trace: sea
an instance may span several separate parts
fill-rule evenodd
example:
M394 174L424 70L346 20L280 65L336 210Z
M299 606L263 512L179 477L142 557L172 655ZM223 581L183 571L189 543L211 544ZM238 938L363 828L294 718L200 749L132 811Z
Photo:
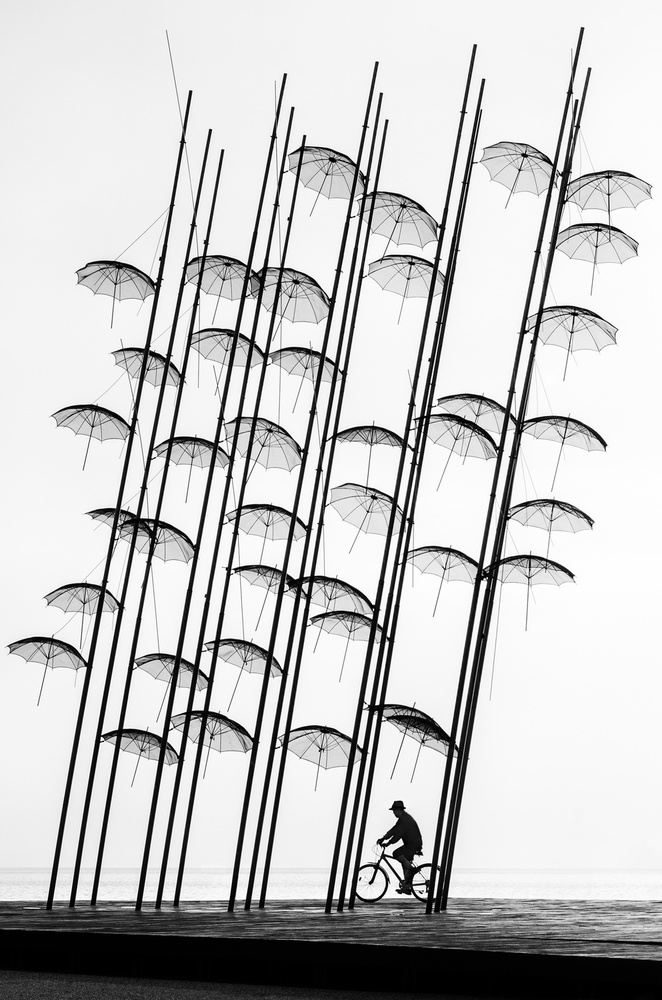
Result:
M662 869L455 869L449 895L461 898L620 900L662 900ZM267 900L326 899L328 874L325 869L272 869ZM48 891L50 870L46 868L1 869L0 874L0 901L44 901ZM187 869L181 901L221 901L228 898L231 879L231 869L209 868ZM139 873L136 869L111 868L104 870L98 901L122 901L135 899ZM61 868L55 899L68 900L71 875L69 869ZM90 895L93 873L91 869L82 869L77 896L82 902ZM156 870L148 874L145 902L154 898L158 875ZM172 898L176 872L172 870L166 882L164 901ZM254 899L259 892L261 875L258 871ZM240 880L238 899L242 898L242 885L248 873L244 873L244 879Z

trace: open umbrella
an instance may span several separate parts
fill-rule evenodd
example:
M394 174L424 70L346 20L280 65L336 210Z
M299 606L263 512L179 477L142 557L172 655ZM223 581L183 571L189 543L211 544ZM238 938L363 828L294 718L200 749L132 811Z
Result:
M145 380L154 386L158 386L165 377L167 386L177 387L181 380L181 374L174 364L166 360L164 356L148 349L147 353L148 359L145 374ZM112 352L116 364L126 370L130 377L139 378L142 369L145 352L144 348L128 348Z
M548 556L552 530L556 530L575 533L579 531L592 529L594 523L593 519L572 504L554 499L538 499L515 504L508 512L508 518L526 526L541 528L548 532Z
M556 247L570 258L592 262L591 293L592 293L596 266L603 263L622 263L638 254L638 242L616 227L595 223L581 223L570 226L559 233Z
M506 408L491 398L480 394L460 393L443 396L437 400L435 405L444 412L460 416L477 424L490 435L500 435L502 430L506 412ZM516 418L510 413L510 419L513 423Z
M577 204L580 208L607 212L609 221L613 210L627 207L635 208L643 201L651 198L652 189L650 184L627 172L611 170L606 170L584 174L568 183L565 201Z
M158 558L165 562L169 560L188 562L193 558L195 548L192 542L184 532L162 520L156 521L150 518L132 518L128 519L120 526L118 535L121 539L131 542L136 524L135 544L138 552L148 552L153 539L155 539L154 557Z
M83 627L85 615L95 615L98 609L102 588L97 585L82 582L62 586L48 593L44 598L49 606L57 607L66 613L81 613L81 631L80 642L81 648L83 643ZM118 600L106 589L102 606L104 612L114 613L119 607Z
M141 758L156 759L160 756L164 741L159 737L144 730L126 728L102 734L101 739L112 744L118 744L121 750L127 751L138 755L138 759L131 783L132 787ZM178 761L178 755L172 746L166 741L165 746L164 761L168 766Z
M8 646L9 652L20 656L27 662L34 662L45 665L37 702L39 704L47 669L66 668L76 671L88 665L74 646L61 640L56 640L52 637L32 636L12 643Z
M371 224L371 233L387 237L387 247L391 243L423 247L437 239L437 223L421 204L401 194L384 191L377 191L368 195L366 199L363 218L368 221L372 202L374 202Z
M403 735L393 767L391 774L391 780L406 736L416 739L419 745L410 781L413 781L422 746L428 746L448 757L451 742L450 737L436 721L430 716L416 708L397 704L388 704L383 706L383 718L397 728ZM458 750L457 744L453 751L453 756L457 756Z
M354 191L356 197L361 196L365 183L365 177L352 160L344 154L328 147L305 145L288 155L288 170L296 173L301 162L299 179L303 185L317 193L311 212L314 210L320 195L328 199L348 199Z
M95 294L102 294L112 296L111 328L113 324L115 300L135 299L143 301L155 292L155 284L149 276L137 268L125 263L117 261L102 260L90 262L76 272L77 276L77 283L89 288Z
M373 625L372 619L370 615L349 611L333 611L311 617L309 624L320 628L313 652L317 647L322 630L333 635L346 636L346 642L342 660L339 681L342 679L346 657L351 640L369 641ZM382 637L382 628L376 624L373 641L376 643L380 642Z
M301 759L313 762L317 766L315 784L316 791L320 768L327 769L347 766L352 740L347 736L333 728L325 726L308 726L292 729L288 737L280 736L280 746L285 747ZM362 753L361 747L356 746L356 753Z
M381 426L373 425L359 425L339 431L335 436L337 443L359 443L369 446L366 482L366 487L368 486L372 452L372 448L378 446L387 446L402 449L404 441L399 435Z
M449 449L449 454L441 474L437 487L439 489L452 454L457 453L461 455L463 464L467 457L473 457L488 460L496 457L496 445L491 436L476 423L458 415L445 413L431 414L428 425L428 437L436 444Z
M136 667L148 673L157 680L169 682L172 677L177 659L173 654L153 653L141 656L134 661ZM180 656L177 677L177 687L190 689L195 671L194 664ZM204 690L208 685L208 678L202 671L198 671L195 686L197 691ZM166 688L157 717L158 722L168 690Z
M238 723L219 713L213 712L193 711L189 713L182 713L172 717L171 724L172 728L183 730L188 720L188 738L196 743L202 738L203 745L207 747L207 754L203 776L205 778L210 749L220 752L247 752L253 746L253 739L245 728Z
M567 352L563 378L565 379L570 352L584 350L600 351L605 347L616 343L617 328L594 312L582 307L562 305L545 308L540 314L539 338L542 343L561 347ZM530 331L535 329L538 319L538 313L528 317L527 326Z
M507 141L502 141L484 148L481 161L489 172L491 179L508 188L509 192L506 208L512 195L521 192L533 193L538 196L548 189L553 170L553 164L545 154L529 144Z
M564 566L552 560L531 555L517 555L504 558L498 561L496 565L497 579L502 583L512 582L526 584L527 590L525 630L528 625L529 596L531 587L538 584L553 585L559 586L565 583L574 581L574 574ZM487 567L486 574L493 572L491 567Z
M281 269L277 267L270 267L260 271L252 280L253 295L257 296L260 283L264 284L262 306L267 309L275 309L276 314L292 322L307 322L317 324L328 316L330 305L329 297L315 280L305 273L288 268ZM279 290L279 279L280 283L279 301L276 305L276 296Z
M176 436L157 445L154 450L154 455L158 457L166 457L170 448L170 462L176 465L188 465L189 467L185 499L187 503L191 478L191 473L194 466L198 468L209 468L214 454L214 443L206 439L196 437ZM225 468L229 463L229 457L223 448L216 448L215 463L216 468Z
M332 506L342 519L359 529L349 550L351 552L361 531L372 534L387 535L390 524L392 532L398 531L402 515L400 508L395 504L395 516L391 525L391 520L395 502L393 497L381 491L354 483L345 483L330 490L328 506Z
M434 268L432 263L419 257L408 255L388 255L369 264L368 274L385 290L390 291L402 297L398 320L399 324L405 299L410 298L427 298L434 280L434 296L441 294L445 279L442 273Z
M201 285L201 289L208 294L233 300L240 298L246 277L247 265L235 258L224 255L208 255L204 261L204 270ZM186 281L193 283L197 283L203 259L202 257L195 257L189 262L186 269Z
M264 359L264 353L254 341L251 352L251 340L243 335L229 329L205 328L194 333L191 338L191 347L200 353L204 358L223 364L228 364L233 345L236 341L235 355L232 363L245 366L248 361L249 353L251 368L260 365Z
M305 590L310 593L310 603L325 608L327 612L346 611L356 612L366 615L372 615L373 605L366 596L357 588L340 579L321 575L302 577L301 583Z
M315 383L318 377L318 373L322 368L321 382L329 384L334 380L337 370L336 364L328 358L323 358L321 353L308 348L296 347L273 350L270 354L271 363L277 365L289 374L299 376L301 380L292 409L293 413L297 404L304 378Z
M256 644L243 639L228 638L206 643L203 648L222 661L238 666L240 670L228 706L228 711L243 673L265 675L269 658L267 650ZM283 669L272 654L269 670L270 677L282 675Z
M262 536L263 540L262 549L259 562L262 562L264 547L266 540L275 541L287 539L290 529L292 513L277 505L265 504L244 504L239 508L227 514L227 522L238 521L238 529L248 534ZM305 524L297 516L293 533L294 542L300 540L306 533L307 529Z
M254 431L251 454L253 468L256 462L266 469L279 468L289 472L301 464L302 456L301 448L291 435L281 426L265 418L257 417ZM253 418L240 418L228 421L225 425L226 447L230 450L236 434L237 437L237 452L242 458L247 455L251 437Z
M245 581L250 585L255 585L265 590L264 600L256 624L258 629L264 609L268 593L277 593L279 589L283 575L280 569L260 564L236 567L232 572L239 576L240 581ZM295 584L294 578L285 573L285 581L284 592L292 590ZM242 606L242 618L243 616L243 604Z
M560 447L551 487L553 490L564 445L570 445L588 451L605 451L607 446L606 441L590 426L578 420L556 415L550 415L526 419L522 425L522 432L530 435L538 439L559 442Z
M88 437L83 464L84 470L88 454L90 443L92 438L102 441L112 439L125 440L130 432L130 426L122 417L115 412L95 404L86 404L62 408L51 415L58 425L72 430L74 434L81 434Z
M411 550L407 555L406 561L421 572L432 574L441 578L433 611L435 615L442 587L445 581L460 581L472 584L475 582L478 566L476 561L461 551L452 548L432 545L427 545Z

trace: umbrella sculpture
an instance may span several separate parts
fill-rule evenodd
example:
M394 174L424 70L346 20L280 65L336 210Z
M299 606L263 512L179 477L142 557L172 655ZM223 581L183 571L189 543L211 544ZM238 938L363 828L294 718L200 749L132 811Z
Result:
M233 300L240 299L245 282L247 268L246 264L235 258L223 255L208 255L204 262L204 270L201 285L201 289L208 294ZM193 283L197 283L202 265L202 257L195 257L189 262L186 269L186 281Z
M116 512L116 508L99 508L87 512L87 516L108 526L112 525ZM135 514L128 510L120 509L118 521L119 528L125 523L135 517Z
M282 427L265 418L258 417L255 422L255 429L251 454L254 469L256 462L266 469L279 468L290 472L301 463L302 457L301 448L291 435ZM251 440L253 418L246 417L229 421L225 424L226 448L231 449L236 434L237 436L237 452L242 457L246 456Z
M113 323L115 300L135 299L143 301L149 296L154 294L155 284L149 276L137 268L131 265L116 261L107 261L103 260L90 262L77 271L77 283L91 289L94 294L102 294L112 296L111 328Z
M165 376L167 386L177 387L181 380L181 374L172 362L167 362L164 356L148 349L147 353L148 359L145 374L145 380L154 386L158 386ZM145 353L144 348L128 348L112 352L114 358L117 365L124 368L130 377L138 378L141 372Z
M228 704L229 711L240 680L244 672L251 674L264 675L267 667L268 651L255 643L243 639L227 638L209 642L204 645L204 650L213 653L215 657L226 663L238 666L240 671ZM272 654L269 670L270 678L282 675L283 671L281 666Z
M135 526L137 525L135 540L137 552L148 552L153 538L155 541L154 556L164 561L172 560L185 562L189 562L193 557L195 549L193 544L186 534L163 520L156 521L150 518L139 518L133 517L124 521L119 530L119 538L128 541L132 541Z
M390 243L423 247L437 239L438 224L421 204L396 192L376 191L367 196L364 211L364 218L368 221L371 208L371 202L375 202L370 225L372 234L387 236L387 250Z
M310 603L331 612L340 611L351 611L370 616L373 610L373 605L365 595L355 587L341 580L321 575L302 577L301 582L302 586L310 593Z
M163 442L156 446L153 454L158 457L165 457L170 449L170 461L177 465L189 465L185 502L187 502L188 498L192 470L194 466L198 468L209 468L212 463L212 458L214 451L214 445L211 441L193 436L192 437L178 436ZM229 464L229 457L225 451L219 447L216 450L215 467L223 469Z
M349 611L333 611L311 617L309 624L320 628L314 649L316 649L322 631L335 635L346 636L346 642L342 660L339 681L341 681L350 640L369 641L373 625L372 619L370 615ZM377 625L375 629L373 642L377 643L381 641L382 635L382 628Z
M261 364L264 359L264 353L254 342L251 352L250 347L251 343L250 339L229 329L205 328L194 333L191 338L191 346L205 358L223 364L228 363L233 345L236 341L235 355L233 363L239 365L246 365L250 353L250 361L251 367Z
M243 506L227 514L227 522L238 521L238 528L246 533L261 536L263 540L259 562L262 563L265 544L267 540L273 541L284 540L288 537L292 517L292 513L277 505L265 504L244 504ZM293 533L294 542L300 540L306 533L307 529L305 524L297 516Z
M383 427L373 424L371 425L360 425L348 428L338 432L335 436L337 443L359 443L367 445L369 449L366 482L366 487L368 486L372 452L373 447L383 445L402 449L404 442L401 436Z
M86 662L75 647L61 640L56 640L52 637L33 636L14 642L8 646L9 652L20 656L27 662L33 662L44 664L44 668L37 703L39 705L47 668L67 668L76 671L87 666Z
M329 384L333 382L337 371L337 365L328 358L323 358L320 353L309 348L297 347L276 349L270 353L271 363L277 365L288 373L301 378L292 410L294 412L296 407L303 382L306 378L312 382L316 382L320 368L322 369L321 382Z
M525 420L522 425L522 432L533 436L538 439L556 441L560 443L560 447L551 487L553 490L559 466L561 455L566 444L588 451L605 451L607 446L606 441L594 430L586 424L569 417L551 415L532 418Z
M154 653L141 656L134 661L136 667L147 672L153 677L160 681L170 682L176 661L176 657L172 654ZM177 678L177 687L190 689L195 671L194 664L180 657ZM198 691L206 689L208 683L208 678L202 671L198 671L195 686ZM166 688L157 717L158 722L168 692Z
M503 141L484 148L482 161L489 173L491 179L509 189L508 204L513 194L521 192L533 193L538 196L548 189L553 170L553 164L546 155L534 147L526 143Z
M460 581L474 584L479 564L476 561L461 551L451 548L432 545L427 545L411 550L407 555L406 561L423 573L430 573L441 578L432 615L436 614L437 607L442 587L445 581Z
M367 487L354 483L345 483L330 490L328 505L333 507L341 518L359 529L349 550L350 554L361 531L372 534L387 535L390 526L392 532L397 532L401 521L402 512L390 495L371 487ZM395 515L392 520L392 513L395 509Z
M261 282L264 286L262 306L267 309L275 309L276 314L292 322L307 322L317 324L327 317L330 307L329 297L313 278L302 272L289 268L283 268L281 278L281 269L277 267L270 267L260 271L252 280L253 295L257 296ZM279 302L276 306L276 297L280 280Z
M258 628L266 603L268 593L278 593L283 574L279 569L264 565L255 564L238 567L232 570L233 574L238 574L240 581L244 580L250 585L255 585L266 590L255 628ZM294 578L285 573L285 592L292 590L295 584ZM243 619L243 599L242 601L242 621Z
M365 183L365 177L349 157L331 148L318 146L303 146L288 155L288 170L294 173L300 168L300 180L303 185L317 193L311 212L313 212L320 195L328 199L349 199L354 188L356 198L361 196Z
M419 257L408 255L388 255L369 264L368 273L383 289L402 296L402 300L398 317L399 324L405 299L410 298L427 298L434 279L434 296L441 294L445 279L441 271L436 271L432 263Z
M86 614L91 616L97 613L102 589L100 586L83 582L65 585L48 593L44 598L49 606L57 607L66 613L81 613L81 624L80 647L83 643L83 627ZM104 612L114 613L119 607L118 600L106 589L102 606Z
M452 455L456 451L461 454L463 463L467 457L475 457L488 460L496 457L496 445L491 436L476 423L458 415L442 413L430 415L428 427L428 435L434 443L449 449L449 455L441 474L437 488L439 489Z
M450 744L450 737L433 718L415 707L396 704L385 704L383 708L383 718L395 726L403 735L393 767L391 774L392 780L406 735L419 741L419 746L410 781L413 781L422 746L430 746L436 751L448 756ZM457 756L458 748L456 744L453 751L453 756Z
M570 258L592 262L591 293L593 289L595 271L599 263L622 263L638 254L638 242L614 226L592 223L581 223L570 226L559 233L556 247Z
M565 380L570 352L584 350L600 351L605 347L616 343L617 328L594 312L586 308L565 305L545 308L540 312L539 338L542 343L561 347L567 351L563 379ZM528 317L527 326L529 331L534 331L538 321L538 313Z
M112 439L125 440L130 432L130 426L122 417L113 411L93 404L65 407L55 412L52 416L58 425L72 430L75 435L82 434L88 437L83 464L84 470L92 437L101 441Z
M592 529L594 523L593 519L572 504L554 499L539 499L520 503L508 510L508 518L526 526L541 528L548 532L547 556L549 552L552 531L556 530L575 533L579 531Z
M290 730L289 737L284 735L279 738L281 747L285 747L301 759L310 761L316 764L315 791L317 788L320 768L328 769L346 766L348 760L352 742L350 738L333 728L325 726L307 726ZM359 755L363 751L357 746L356 750Z
M207 747L207 754L203 774L205 778L210 750L214 749L218 752L247 752L253 746L253 739L245 728L238 723L219 713L213 712L206 712L199 710L172 716L171 727L183 731L188 721L188 738L195 742L199 741L202 735L202 744Z
M525 583L527 588L525 630L528 625L529 598L531 587L535 584L542 584L559 586L565 583L574 581L574 574L569 570L557 562L542 557L530 555L515 555L499 560L497 564L497 578L502 584L508 582ZM490 574L492 567L488 567L485 572Z
M503 406L491 398L479 394L461 393L440 397L435 404L443 411L472 421L477 424L491 435L500 435L502 431L506 410ZM516 419L510 413L510 419L513 423Z
M593 172L580 176L568 184L565 201L577 204L580 208L607 212L609 221L613 210L627 207L635 208L643 201L652 197L652 189L650 184L631 174L623 171L605 170L606 171Z
M101 739L112 744L119 745L120 749L139 755L131 784L132 788L140 761L143 758L155 760L160 756L163 740L159 737L144 730L126 728L102 734ZM166 764L170 765L178 761L178 755L172 746L166 742L164 760Z

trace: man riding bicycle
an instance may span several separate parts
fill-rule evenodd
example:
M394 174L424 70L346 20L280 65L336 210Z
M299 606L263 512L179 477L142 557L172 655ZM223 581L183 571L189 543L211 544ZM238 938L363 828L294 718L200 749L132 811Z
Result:
M403 870L403 878L396 892L400 894L412 895L412 878L416 866L412 863L414 856L422 854L422 838L418 825L412 816L407 813L402 800L396 800L390 808L397 820L394 826L376 842L381 846L385 847L402 839L403 843L393 854L393 858L401 863Z

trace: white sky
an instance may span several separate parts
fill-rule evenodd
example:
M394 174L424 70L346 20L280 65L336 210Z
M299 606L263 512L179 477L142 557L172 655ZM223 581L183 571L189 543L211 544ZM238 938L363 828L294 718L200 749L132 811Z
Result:
M196 2L8 3L0 47L6 150L2 163L2 292L5 355L2 434L5 472L1 644L62 628L66 618L40 600L52 588L85 577L103 556L107 535L93 531L85 510L114 503L120 446L93 444L84 474L82 440L56 428L49 415L62 406L96 400L117 378L110 351L141 342L148 313L122 303L109 330L110 302L75 286L75 271L89 260L116 257L166 208L180 129L164 32L169 31L180 92L195 91L188 153L195 173L208 126L214 129L214 150L227 149L212 251L245 258L273 111L275 81L288 72L286 107L296 106L294 136L354 155L373 63L377 58L390 136L380 187L413 196L439 218L471 44L478 43L476 76L487 78L480 147L504 139L529 142L552 155L578 28L586 26L582 68L593 68L576 173L609 168L630 171L660 188L658 4L536 3L408 3L352 3L258 2L242 5ZM554 301L590 307L619 327L617 348L573 358L564 384L562 352L542 348L532 413L569 413L596 428L609 443L607 454L566 453L555 493L595 517L595 531L554 541L550 555L576 572L576 585L537 589L524 633L525 588L504 589L492 699L485 690L477 721L457 862L462 867L661 867L659 782L661 684L658 649L660 534L657 510L659 337L657 287L662 259L658 200L612 220L640 242L640 259L601 269L590 297L590 265L559 260L552 279ZM525 193L511 200L480 166L475 172L439 392L481 392L503 400L542 203ZM0 866L49 866L77 700L71 672L50 672L37 710L40 669L3 653L0 797L11 820L0 825ZM433 622L434 584L421 577L407 605L389 701L415 702L449 729L453 672L457 666L469 588L448 587ZM399 431L406 407L406 318L396 327L397 299L366 286L361 351L367 380L391 379L393 390L371 401L357 384L344 423L376 420ZM343 772L328 772L313 795L314 770L293 758L288 770L285 817L275 864L326 866ZM453 545L477 556L480 535L470 502L485 503L491 468L451 466L439 495L433 489L446 453L430 448L429 497L417 523L416 544ZM191 865L231 866L234 819L247 760L236 753L213 761L218 783L201 805L190 854ZM440 756L424 750L414 783L408 782L416 747L406 745L395 779L377 781L368 838L384 833L391 799L404 797L431 847ZM290 264L310 272L329 290L342 205L322 201L308 220L312 197L305 191ZM108 863L137 864L150 783L147 763L129 791L132 760L122 764ZM339 698L334 640L323 638L315 655L332 663L327 674L308 674L310 715L294 724L321 721L350 732L353 713L352 677ZM547 495L557 453L551 444L527 445L526 458L538 495ZM146 677L138 688L133 725L153 725L162 694ZM246 677L230 712L250 730L258 683ZM204 371L196 422L191 432L212 434L212 377ZM152 273L157 227L124 258ZM376 544L368 538L352 581L369 592ZM185 587L186 570L171 564L157 567L157 586ZM105 397L106 405L128 414L127 386L122 381ZM513 535L523 552L545 549L543 534ZM176 238L182 248L188 221L184 188ZM385 758L393 759L400 739L385 726ZM288 482L277 473L264 488L287 497ZM374 467L386 490L391 472L386 459ZM191 502L170 518L186 529ZM338 547L353 538L338 521ZM60 633L75 644L76 624Z

